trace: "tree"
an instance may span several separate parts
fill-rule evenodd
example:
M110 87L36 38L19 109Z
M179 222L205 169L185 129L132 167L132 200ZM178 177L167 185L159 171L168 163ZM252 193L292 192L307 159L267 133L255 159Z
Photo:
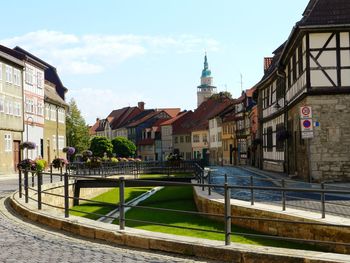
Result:
M96 136L92 138L90 144L90 149L93 153L94 156L103 157L105 157L104 156L106 152L107 156L111 156L113 151L113 145L111 141L106 137L102 136Z
M89 131L84 119L81 115L81 113L77 106L76 101L72 98L69 103L69 109L67 113L66 120L67 143L68 146L73 146L77 151L75 152L81 152L89 148Z
M222 91L224 92L221 92L214 94L209 98L211 98L215 100L220 99L232 99L232 95L231 93L227 91Z
M113 152L119 157L130 157L134 156L136 152L136 148L135 144L131 141L123 137L117 137L112 140L113 148Z

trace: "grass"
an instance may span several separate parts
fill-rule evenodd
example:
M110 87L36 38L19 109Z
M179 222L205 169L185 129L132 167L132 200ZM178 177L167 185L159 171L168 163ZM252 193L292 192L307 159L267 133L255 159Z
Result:
M224 231L224 224L220 222L200 216L175 212L163 211L159 211L155 210L151 212L141 209L133 208L126 213L126 226L142 229L150 231L168 233L178 235L196 237L214 240L220 240L224 241L224 233L218 233L208 232L197 230L192 230L161 226L150 223L144 223L128 221L130 219L140 220L154 222L176 226L194 228L199 228L204 230L217 231ZM178 210L197 211L193 198L192 187L184 186L186 187L166 187L139 204L145 206ZM311 245L261 238L245 237L244 235L234 234L236 233L259 234L258 232L240 227L236 226L232 226L232 230L231 241L240 243L289 248L313 250L319 250L319 248ZM114 223L119 223L115 221Z
M79 216L91 219L96 220L102 216L99 215L104 215L118 207L119 201L119 188L115 188L108 191L92 199L94 201L104 202L112 205L104 205L88 201L81 204L72 208L79 211L70 211L71 215ZM138 187L130 188L126 187L124 197L126 202L131 200L153 188L151 187ZM87 214L89 213L101 214L97 215L91 214Z

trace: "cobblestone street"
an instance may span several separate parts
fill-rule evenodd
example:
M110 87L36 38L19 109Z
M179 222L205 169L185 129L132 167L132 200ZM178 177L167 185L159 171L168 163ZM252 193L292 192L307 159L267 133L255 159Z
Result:
M0 262L5 263L27 263L32 262L45 263L50 262L54 263L59 262L87 262L91 263L106 262L123 262L127 263L132 262L214 262L212 261L202 261L183 257L176 255L172 255L151 253L144 251L120 247L116 247L71 237L59 232L52 232L48 230L21 220L22 219L16 217L7 210L4 200L8 194L10 189L15 190L13 182L6 187L6 181L1 181L0 200Z

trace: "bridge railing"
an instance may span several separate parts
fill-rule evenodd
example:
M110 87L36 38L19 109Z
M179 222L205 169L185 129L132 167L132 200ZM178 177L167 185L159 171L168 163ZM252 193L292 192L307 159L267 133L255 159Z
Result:
M231 227L233 220L248 220L258 222L276 222L292 226L296 224L299 225L312 225L318 227L335 227L348 229L349 225L323 223L322 221L316 222L301 220L297 221L293 220L255 216L236 216L231 204L231 191L247 190L251 192L253 201L255 191L264 190L264 191L284 193L291 192L311 193L319 195L321 204L320 219L326 217L325 203L326 195L346 195L350 197L350 191L341 189L307 189L303 188L279 186L269 187L249 185L231 185L225 180L223 184L209 184L205 182L205 178L210 181L210 172L205 176L206 171L198 165L196 172L201 175L197 175L197 182L177 182L165 180L144 180L136 178L132 179L126 179L122 176L118 178L105 178L100 176L80 175L73 175L66 172L64 174L43 172L36 173L25 170L19 172L19 198L25 198L26 204L30 199L37 202L37 208L42 210L42 205L46 205L64 210L65 217L69 217L69 211L78 211L70 206L70 201L75 200L87 201L102 205L106 205L111 206L110 203L100 202L69 195L69 188L72 183L70 179L76 180L88 179L90 182L94 180L101 183L95 187L119 187L119 203L112 206L118 209L119 213L119 217L95 213L85 212L83 213L107 217L119 221L119 229L123 230L127 222L138 222L147 224L160 225L169 227L209 232L222 233L225 237L225 245L229 245L233 234ZM169 187L184 186L198 187L202 192L206 191L210 194L210 188L219 188L223 189L223 213L211 213L150 207L141 205L131 205L126 203L125 198L125 187L139 187L141 186L165 186ZM125 208L141 209L151 213L156 210L161 211L175 212L183 214L194 214L199 216L214 217L224 222L224 231L179 226L136 219L130 219L125 216ZM272 234L258 234L238 233L241 235L249 237L263 238L333 246L343 246L348 254L350 251L350 237L341 241L332 240L310 239L271 235ZM63 184L64 190L62 195L42 191L43 177L54 176L59 180L63 175ZM42 194L53 195L64 199L64 206L57 206L42 201ZM282 202L282 211L286 210L285 203ZM29 190L36 194L30 195ZM251 205L255 205L252 200Z

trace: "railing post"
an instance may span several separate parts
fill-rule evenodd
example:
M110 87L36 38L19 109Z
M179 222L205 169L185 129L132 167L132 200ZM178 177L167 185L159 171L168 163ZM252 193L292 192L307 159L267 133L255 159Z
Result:
M325 209L326 211L325 206L325 194L323 191L321 194L321 204L322 214L322 218L325 218ZM325 188L325 186L323 182L321 184L321 189L324 190Z
M254 205L255 200L254 191L253 186L254 188L254 181L253 176L250 176L250 180L251 192L251 205Z
M53 166L54 165L50 164L50 183L54 182L53 181Z
M24 172L24 183L25 199L25 203L28 203L28 182L29 184L28 179L28 172L27 167Z
M202 170L201 173L201 177L202 191L206 190L205 189L204 185L205 181L204 176L204 170Z
M210 188L211 180L211 172L209 169L208 174L208 186L209 184L208 189L208 195L211 195L211 186Z
M35 183L34 174L36 173L32 171L31 173L32 175L32 187L34 187Z
M283 178L281 182L282 184L281 183L282 193L282 210L285 211L286 209L286 196L284 188L285 188L285 181Z
M42 180L42 174L41 172L37 172L37 192L38 200L37 198L38 206L38 210L41 210L42 206L41 190Z
M22 198L22 173L20 168L19 171L19 198Z
M63 173L62 170L62 166L60 166L60 181L62 181L62 177Z
M230 188L229 188L227 183L226 182L224 186L225 204L225 245L230 245L231 241L231 206L230 202L231 198Z
M119 181L119 224L120 230L124 230L125 228L125 221L124 204L124 196L125 184L124 177L121 177Z
M227 174L225 172L224 179L224 180L225 185L228 181Z
M68 175L66 172L64 175L64 210L65 218L68 218L69 216L69 186Z

